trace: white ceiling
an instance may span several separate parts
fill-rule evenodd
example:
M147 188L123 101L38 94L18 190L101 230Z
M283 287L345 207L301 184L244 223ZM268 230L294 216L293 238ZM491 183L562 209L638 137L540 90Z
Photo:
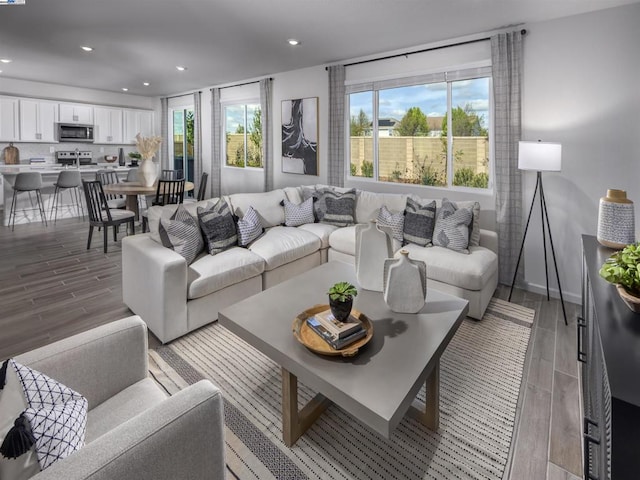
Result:
M4 77L121 92L121 87L128 87L131 95L159 96L259 77L281 72L375 54L488 31L511 25L547 20L636 2L640 0L26 0L26 4L19 6L0 6L0 58L10 58L14 62L0 65L0 93ZM297 47L290 47L285 40L294 37L303 43ZM81 44L95 47L94 52L86 53L80 49ZM178 73L176 65L185 65L189 70ZM152 83L148 88L141 85L145 81Z

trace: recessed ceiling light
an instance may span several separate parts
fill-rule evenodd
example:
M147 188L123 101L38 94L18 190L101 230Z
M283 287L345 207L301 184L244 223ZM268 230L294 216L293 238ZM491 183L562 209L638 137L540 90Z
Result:
M2 58L4 59L0 59L0 62L7 64L12 62L12 60L10 59Z
M184 71L188 69L187 68L183 66L176 66L176 69L180 71Z
M296 46L300 45L300 41L296 39L291 38L286 41L292 46Z
M87 52L90 52L94 50L93 47L87 46L81 46L81 49Z
M143 85L146 86L150 86L150 83L148 82L143 82Z
M124 87L123 86L122 91L126 91L125 92L129 90L128 88Z

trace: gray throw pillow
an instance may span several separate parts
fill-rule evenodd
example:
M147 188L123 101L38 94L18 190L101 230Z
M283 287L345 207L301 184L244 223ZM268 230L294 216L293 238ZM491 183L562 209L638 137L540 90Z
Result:
M403 213L405 212L393 213L387 209L386 205L382 205L377 217L377 224L381 227L389 227L392 232L393 238L399 242L403 242L403 230L405 218Z
M204 248L204 243L199 225L196 221L187 211L181 203L174 214L168 219L161 218L159 226L159 235L163 246L170 248L185 258L187 264L191 264L196 257Z
M253 241L259 237L265 231L261 223L258 215L255 209L251 205L245 213L243 218L237 220L237 225L238 245L242 247L246 247Z
M355 200L356 196L355 189L346 193L342 194L331 192L331 194L326 193L324 200L326 204L326 212L320 221L323 223L329 224L341 227L352 225L354 221Z
M480 226L479 222L480 212L480 206L479 202L475 201L460 201L456 202L450 201L458 208L467 208L471 210L473 214L473 218L472 222L470 226L469 241L469 246L479 246L480 236ZM449 201L446 197L442 201Z
M437 217L433 237L433 244L459 252L468 254L469 238L469 231L473 218L472 210L469 208L457 208L453 203L443 199L442 206L439 211Z
M236 225L227 202L223 199L220 199L214 204L209 203L205 208L201 207L197 207L198 220L209 254L214 255L237 245L238 241Z
M313 209L313 198L309 197L300 204L291 203L288 199L284 199L283 202L285 218L285 226L289 226L293 227L315 222L315 219Z
M403 232L404 241L422 246L427 246L431 245L436 221L436 204L435 200L423 205L409 197L405 209L405 214Z

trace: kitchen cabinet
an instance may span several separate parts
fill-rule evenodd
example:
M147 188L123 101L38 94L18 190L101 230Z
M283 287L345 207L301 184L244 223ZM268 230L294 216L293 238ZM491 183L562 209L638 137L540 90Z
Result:
M603 480L637 480L640 470L640 457L638 453L638 434L640 427L640 357L640 314L632 312L623 302L613 286L600 277L598 273L601 266L614 251L599 244L594 236L583 235L582 310L577 322L578 336L578 361L582 363L581 378L584 419L583 424L583 444L584 478Z
M71 123L87 125L91 125L94 123L93 106L81 104L77 104L59 103L59 123Z
M19 107L17 98L9 97L0 97L0 141L4 142L19 141Z
M154 129L154 111L126 109L124 111L124 143L135 144L136 140L135 136L139 133L145 137L151 136L155 134Z
M114 108L96 107L94 108L95 120L95 139L95 143L112 144L123 144L123 113L122 109Z
M20 126L20 140L34 142L56 142L55 126L58 109L58 103L29 99L19 99Z

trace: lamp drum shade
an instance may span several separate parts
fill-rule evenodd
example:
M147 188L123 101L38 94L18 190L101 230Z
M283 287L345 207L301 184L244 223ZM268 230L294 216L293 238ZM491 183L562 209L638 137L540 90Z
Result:
M518 168L522 170L547 171L561 171L561 156L562 147L560 143L555 143L535 141L519 141Z
M621 249L630 244L635 243L635 220L634 205L632 201L627 198L626 191L622 190L609 189L606 196L601 198L599 203L599 207L597 231L597 239L600 244L610 248Z

